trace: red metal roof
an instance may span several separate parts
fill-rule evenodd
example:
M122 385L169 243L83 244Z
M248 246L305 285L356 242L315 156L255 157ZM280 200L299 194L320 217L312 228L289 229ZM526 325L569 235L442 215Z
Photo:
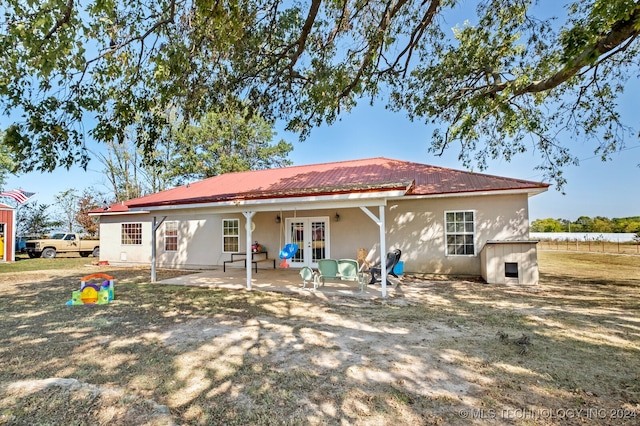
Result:
M411 162L390 159L380 157L367 159L231 173L225 174L113 205L109 209L109 213L124 212L130 208L218 202L241 200L284 198L379 191L410 188L405 195L430 195L512 190L536 191L546 189L550 184L456 170ZM97 209L91 213L102 213L104 209Z

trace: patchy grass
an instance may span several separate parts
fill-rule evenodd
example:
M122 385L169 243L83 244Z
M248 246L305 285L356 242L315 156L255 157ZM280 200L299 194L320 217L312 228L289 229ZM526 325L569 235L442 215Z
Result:
M79 269L85 265L96 266L99 260L93 257L82 258L77 253L71 254L60 255L53 259L37 258L30 259L25 255L19 253L16 257L16 262L0 264L0 273L18 273L32 271L55 270L66 270Z
M336 298L323 302L307 297L277 293L215 290L148 284L149 270L96 267L86 259L64 260L34 259L0 267L0 424L259 424L483 424L492 423L549 424L640 424L640 257L540 251L541 284L535 287L495 286L467 280L404 280L398 297L382 300ZM104 306L65 306L81 276L98 271L116 276L115 302ZM159 280L182 273L178 271L159 271ZM32 266L44 260L42 270Z

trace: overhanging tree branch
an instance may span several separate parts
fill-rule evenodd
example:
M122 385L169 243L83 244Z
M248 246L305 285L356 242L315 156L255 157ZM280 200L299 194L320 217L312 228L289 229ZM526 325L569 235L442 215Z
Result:
M527 93L537 93L547 91L554 88L567 81L572 77L579 73L585 66L590 66L594 63L594 59L612 51L628 42L634 41L640 33L640 3L639 1L629 19L617 21L609 32L599 37L594 44L586 48L578 55L560 70L547 78L533 82L521 88L514 88L514 94L519 95ZM498 93L512 86L512 82L505 82L480 88L483 95L489 95Z

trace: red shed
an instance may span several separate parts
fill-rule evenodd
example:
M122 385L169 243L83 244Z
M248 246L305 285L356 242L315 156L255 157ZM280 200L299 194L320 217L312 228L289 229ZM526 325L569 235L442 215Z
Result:
M15 227L16 223L15 218L16 209L8 205L0 203L0 262L11 262L15 260Z

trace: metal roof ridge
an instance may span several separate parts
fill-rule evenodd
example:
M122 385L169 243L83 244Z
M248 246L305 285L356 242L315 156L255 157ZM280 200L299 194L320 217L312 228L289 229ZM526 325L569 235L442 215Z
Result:
M292 165L269 168L230 172L224 173L194 182L200 182L215 178L220 176L251 173L279 170L311 167L318 166L333 165L331 164L358 163L374 160L381 160L399 162L404 162L406 161L387 158L387 157L380 156L378 157L369 157L360 159L352 160L326 161L327 162Z

